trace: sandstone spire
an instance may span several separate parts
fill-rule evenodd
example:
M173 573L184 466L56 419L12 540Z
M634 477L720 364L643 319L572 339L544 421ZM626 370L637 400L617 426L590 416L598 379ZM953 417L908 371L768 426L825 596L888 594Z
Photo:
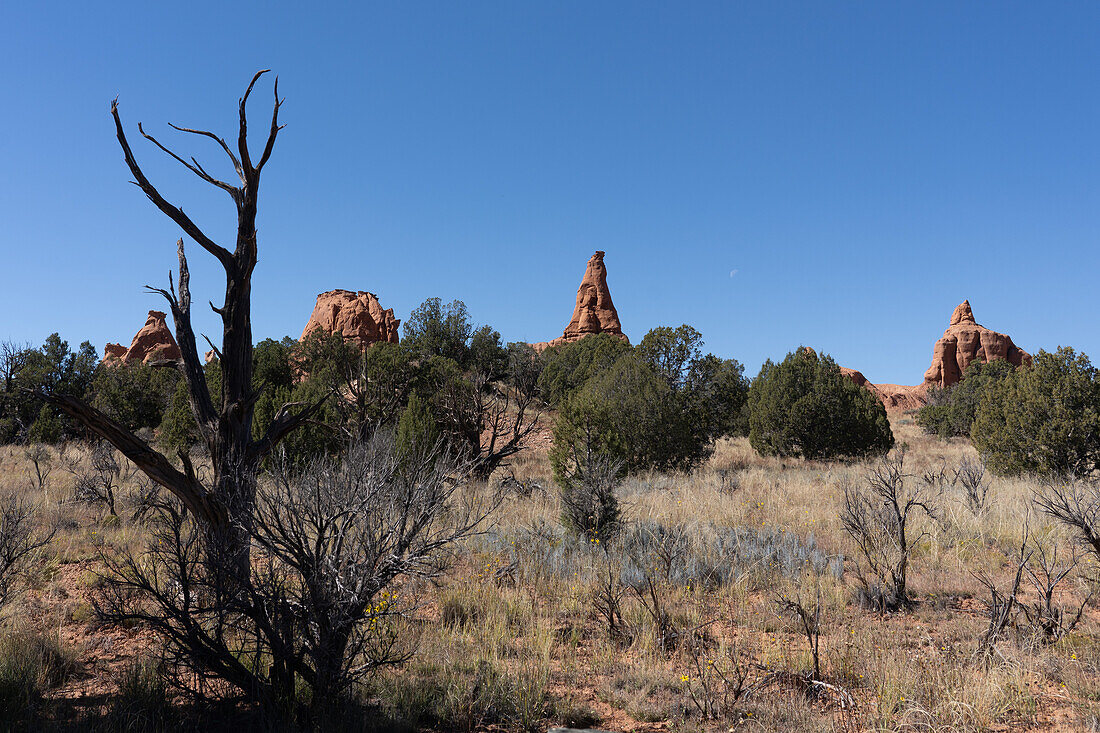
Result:
M179 348L166 322L166 313L150 309L145 324L134 337L128 349L118 344L109 343L105 345L103 363L112 363L131 364L138 363L160 364L179 361L182 356Z
M571 321L565 329L562 337L549 342L533 344L534 348L539 351L549 347L576 341L590 334L606 333L626 341L627 337L622 332L621 325L607 283L607 274L604 262L605 251L596 251L588 261L585 273L577 293L574 311Z

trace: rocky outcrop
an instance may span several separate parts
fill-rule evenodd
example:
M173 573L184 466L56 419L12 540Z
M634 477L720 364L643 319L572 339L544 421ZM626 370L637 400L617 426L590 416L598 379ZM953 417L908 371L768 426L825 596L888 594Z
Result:
M347 340L355 341L363 349L376 342L384 341L398 343L400 320L394 317L394 309L383 309L376 295L371 292L336 289L319 294L312 313L302 333L301 340L317 331L327 334L340 334Z
M913 386L870 383L859 371L842 367L841 372L858 385L874 393L889 410L905 410L918 409L927 403L930 387L948 387L960 381L967 367L975 360L986 362L996 359L1004 359L1015 366L1031 363L1031 356L1014 344L1009 336L987 329L976 322L969 302L965 301L954 309L948 329L934 346L932 364L925 374L923 383Z
M146 323L135 335L129 348L124 347L119 344L109 343L105 346L103 363L131 364L142 363L154 365L168 365L178 363L181 358L181 352L166 322L166 313L152 310L148 314Z
M969 302L965 301L954 309L949 327L934 346L932 363L924 376L924 386L928 388L933 386L948 387L960 381L967 367L974 360L986 362L1002 358L1015 366L1030 363L1032 356L1015 345L1009 336L988 329L976 322Z
M577 293L575 307L571 321L564 331L562 336L549 342L536 343L532 346L539 352L549 347L577 341L588 335L605 333L626 341L607 283L607 275L604 263L605 252L597 250L588 262L585 273Z

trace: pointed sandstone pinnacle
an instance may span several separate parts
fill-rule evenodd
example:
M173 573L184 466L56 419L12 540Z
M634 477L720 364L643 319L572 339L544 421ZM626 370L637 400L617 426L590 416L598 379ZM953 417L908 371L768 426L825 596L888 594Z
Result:
M964 323L976 323L968 300L964 300L953 312L950 323L952 326Z
M145 325L135 335L129 348L125 348L118 344L109 343L105 345L103 363L128 365L138 363L158 365L175 365L182 357L181 352L166 322L166 313L150 309Z
M986 363L996 359L1005 359L1014 366L1031 363L1031 356L1015 345L1009 336L986 328L975 321L969 302L965 301L954 309L949 327L934 346L932 363L924 377L925 386L948 387L960 381L967 367L976 359Z
M541 351L547 348L577 341L588 335L603 333L609 334L624 341L629 341L622 332L621 325L607 283L607 275L604 260L605 252L597 250L588 262L585 273L577 293L575 307L571 321L564 331L563 336L551 341L532 344L536 351Z
M376 295L371 292L336 289L318 294L315 306L303 332L300 341L319 329L323 334L340 334L347 340L355 341L363 349L374 343L382 341L398 343L400 320L395 318L393 309L383 309Z

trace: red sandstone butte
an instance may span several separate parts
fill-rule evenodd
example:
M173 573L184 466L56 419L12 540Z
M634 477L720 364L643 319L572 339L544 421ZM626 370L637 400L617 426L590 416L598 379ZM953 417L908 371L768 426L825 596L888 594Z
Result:
M929 386L948 387L960 381L968 365L976 359L986 363L995 359L1005 359L1014 366L1031 363L1031 356L1015 345L1009 336L991 330L976 323L970 303L966 300L954 309L949 327L934 346L932 363L924 376L924 385Z
M319 330L325 334L340 334L347 340L355 341L364 349L373 343L382 341L398 343L400 320L394 317L393 309L383 309L376 295L371 292L336 289L319 294L313 311L304 329L300 340Z

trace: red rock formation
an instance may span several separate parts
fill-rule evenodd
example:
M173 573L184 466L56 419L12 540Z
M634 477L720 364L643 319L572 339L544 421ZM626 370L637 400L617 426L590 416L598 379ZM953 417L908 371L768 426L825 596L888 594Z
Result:
M114 360L120 360L126 356L127 348L118 343L106 343L104 350L104 354L103 361L106 362Z
M976 323L969 302L965 301L954 309L949 327L934 346L932 363L924 376L925 388L933 386L947 387L959 382L968 365L976 359L985 362L1000 358L1008 361L1015 366L1031 363L1031 355L1017 347L1009 336L988 329Z
M606 333L626 341L627 337L622 332L621 325L607 284L606 269L603 260L605 253L597 250L587 263L586 270L577 294L575 307L571 321L564 331L563 336L551 341L533 344L534 348L540 352L546 348L576 341L590 334Z
M359 292L337 289L318 294L313 311L303 331L301 339L320 329L325 334L341 334L346 340L354 340L364 349L371 344L380 341L398 343L400 319L395 319L393 309L383 309L375 294L363 291Z
M1016 346L1008 336L990 330L976 323L969 302L965 301L955 308L948 328L934 346L932 364L925 374L923 384L912 386L871 383L858 371L842 367L842 372L855 383L870 390L881 400L888 410L905 410L918 409L927 403L927 392L932 386L947 387L959 382L968 365L976 359L986 362L999 358L1007 360L1015 366L1030 363L1031 356Z
M166 313L152 310L148 314L146 323L137 333L128 349L118 344L109 343L105 346L103 362L127 364L144 363L160 365L173 362L178 362L181 358L181 352L166 322Z

